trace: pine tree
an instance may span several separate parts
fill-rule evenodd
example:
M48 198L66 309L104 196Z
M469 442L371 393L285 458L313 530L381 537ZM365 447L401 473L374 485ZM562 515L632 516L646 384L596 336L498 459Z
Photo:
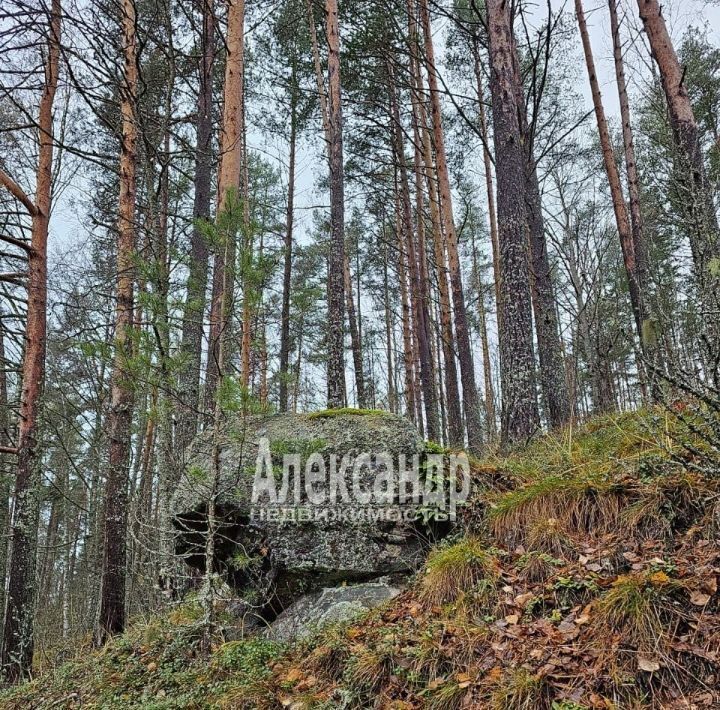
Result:
M490 84L492 100L497 186L498 236L500 251L500 293L501 297L499 319L501 380L502 390L501 441L505 445L521 442L534 434L539 426L532 324L532 309L527 251L527 219L524 201L516 198L525 193L527 160L522 147L519 119L521 108L517 104L513 37L509 5L502 0L490 0L487 4L491 73Z

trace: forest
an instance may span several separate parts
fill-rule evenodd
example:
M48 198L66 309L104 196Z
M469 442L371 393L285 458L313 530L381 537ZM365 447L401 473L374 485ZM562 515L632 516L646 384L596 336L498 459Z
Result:
M720 6L716 0L545 0L1 0L0 16L0 707L539 709L720 707L720 547ZM289 456L323 462L368 451L418 459L424 492L457 484L453 467L466 462L458 520L430 505L415 508L415 522L281 523L254 520L256 452L287 490ZM312 499L313 485L307 464L303 489Z

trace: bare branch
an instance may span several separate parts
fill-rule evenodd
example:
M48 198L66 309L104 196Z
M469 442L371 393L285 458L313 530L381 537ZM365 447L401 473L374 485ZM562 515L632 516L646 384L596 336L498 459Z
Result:
M30 215L35 217L38 213L38 209L34 203L14 180L9 175L0 169L0 184L4 185L15 198L24 205Z

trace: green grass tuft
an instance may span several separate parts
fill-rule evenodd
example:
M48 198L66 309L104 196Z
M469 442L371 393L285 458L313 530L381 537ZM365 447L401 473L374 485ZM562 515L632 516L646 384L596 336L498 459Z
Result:
M477 538L467 537L451 545L438 548L430 554L427 561L425 577L422 579L421 598L431 604L446 604L455 602L462 596L479 590L486 594L491 593L493 583L498 579L499 571L497 560L487 549L486 545Z
M595 624L598 630L611 635L619 633L626 642L631 644L641 651L657 651L662 639L672 635L675 627L682 617L682 608L678 605L679 593L685 588L681 581L671 578L665 571L647 571L619 576L605 595L598 602Z

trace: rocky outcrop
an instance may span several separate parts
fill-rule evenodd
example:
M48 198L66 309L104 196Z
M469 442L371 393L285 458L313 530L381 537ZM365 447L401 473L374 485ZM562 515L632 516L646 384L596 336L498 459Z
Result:
M391 585L384 579L376 582L328 588L303 596L280 614L267 630L266 635L274 640L287 641L306 638L328 624L350 621L400 594L400 588Z
M263 511L283 508L271 505L269 499L253 502L253 487L259 455L268 447L277 491L283 488L283 456L299 457L302 471L310 458L319 463L316 469L354 460L361 454L385 454L396 463L401 455L409 461L424 451L424 441L409 421L385 412L354 413L342 410L314 414L258 416L229 421L222 433L215 453L211 434L202 435L193 443L174 501L174 523L177 530L176 550L189 564L201 570L205 567L204 555L207 526L207 501L214 495L218 528L216 539L216 568L225 574L230 585L251 603L266 606L266 617L271 619L303 595L347 582L365 582L389 574L411 574L424 559L425 537L415 522L399 519L389 520L345 517L354 510L355 503L336 506L343 515L303 520L262 517ZM370 490L383 462L371 457L361 475L362 488ZM216 475L212 471L216 453L220 465ZM294 492L294 477L286 481L290 493ZM397 479L397 468L391 475Z

